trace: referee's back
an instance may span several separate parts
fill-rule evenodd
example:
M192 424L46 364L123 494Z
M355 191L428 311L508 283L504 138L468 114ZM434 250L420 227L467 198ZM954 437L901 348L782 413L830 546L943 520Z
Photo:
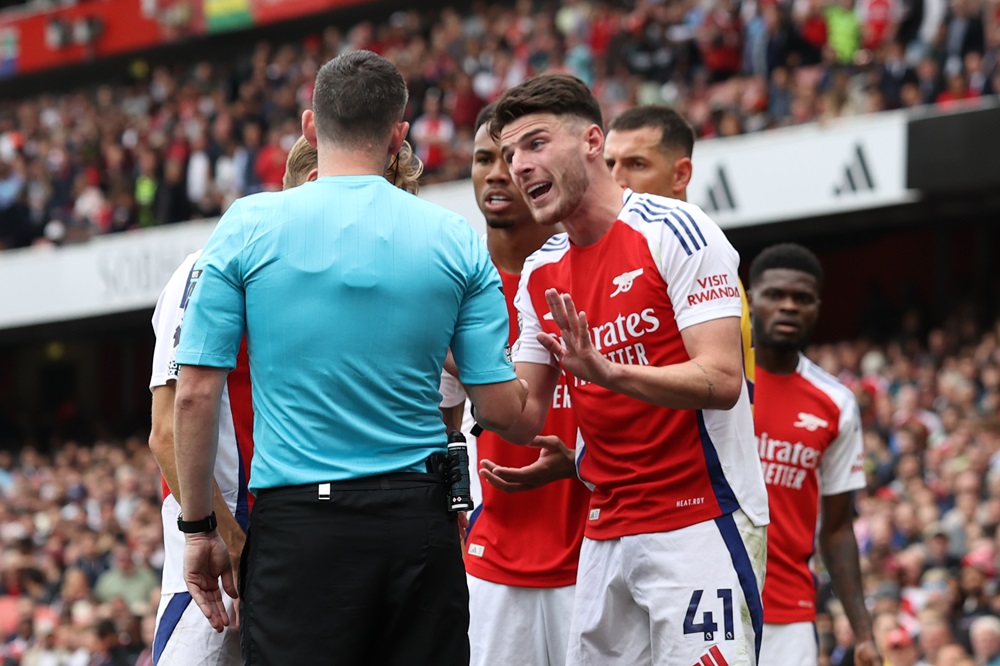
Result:
M445 437L437 405L440 370L449 345L453 349L464 382L475 385L509 381L514 375L505 353L507 320L499 279L481 240L462 217L399 190L379 175L327 177L280 193L265 193L239 199L224 216L198 263L197 286L190 299L203 307L190 308L177 360L182 364L232 367L245 323L253 384L255 454L249 484L254 489L364 477L398 471L421 470L429 454L444 447Z

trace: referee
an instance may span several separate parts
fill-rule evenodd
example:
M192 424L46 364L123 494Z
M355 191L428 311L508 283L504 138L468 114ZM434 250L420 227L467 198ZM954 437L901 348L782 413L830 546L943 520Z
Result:
M224 611L217 577L232 596L237 597L226 548L212 520L211 487L220 398L245 331L253 383L255 452L249 486L257 495L240 570L241 636L244 664L468 664L468 598L455 515L448 513L446 482L427 461L447 448L438 407L440 372L449 346L484 427L507 428L520 416L527 390L515 377L507 352L507 314L498 276L481 241L464 219L393 187L382 175L404 140L409 125L401 120L408 95L403 78L390 62L368 51L354 51L327 62L317 75L312 109L302 113L303 135L318 148L319 179L288 191L253 195L236 201L219 222L195 269L177 359L182 368L177 388L175 430L179 482L183 500L178 527L186 533L185 579L192 596L219 632L232 622Z

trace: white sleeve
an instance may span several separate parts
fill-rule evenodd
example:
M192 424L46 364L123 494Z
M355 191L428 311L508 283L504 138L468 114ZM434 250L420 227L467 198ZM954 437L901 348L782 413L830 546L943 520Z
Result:
M866 481L863 465L863 447L860 414L856 401L852 396L847 404L840 405L841 409L838 435L824 452L820 467L820 478L821 494L825 496L838 494L864 488Z
M442 371L440 386L439 390L442 396L441 402L439 404L439 408L450 408L463 403L466 398L465 390L459 380L446 371Z
M557 361L548 350L537 341L537 334L542 332L539 316L533 305L528 288L529 281L532 273L530 263L526 262L522 272L514 302L517 313L519 334L512 351L513 362L529 362L557 367Z
M640 201L633 197L633 211L653 215L638 207L645 206L655 212L658 224L650 225L659 235L658 247L651 244L651 248L658 261L674 311L675 318L679 331L703 322L726 317L741 317L742 303L738 283L739 256L720 228L699 207L660 198L637 197ZM668 201L674 206L664 206L663 201Z
M159 296L152 318L152 324L155 336L151 376L149 385L150 391L171 381L176 381L178 376L178 366L176 360L176 352L179 341L184 309L184 303L190 275L196 259L200 253L196 253L189 256L175 271Z

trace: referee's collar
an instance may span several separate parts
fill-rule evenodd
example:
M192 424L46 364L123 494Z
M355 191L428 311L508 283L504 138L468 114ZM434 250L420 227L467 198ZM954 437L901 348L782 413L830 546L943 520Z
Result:
M356 174L352 175L337 175L325 176L317 178L316 182L324 182L336 180L339 181L343 181L348 180L361 182L371 180L380 180L388 183L383 175L379 174Z

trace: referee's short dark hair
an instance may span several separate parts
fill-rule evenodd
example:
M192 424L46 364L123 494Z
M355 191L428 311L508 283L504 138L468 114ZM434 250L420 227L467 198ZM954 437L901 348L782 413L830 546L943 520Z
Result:
M685 157L692 158L695 139L695 133L691 125L673 108L663 105L644 105L628 109L615 118L609 125L609 130L629 131L647 128L660 128L662 132L660 146L667 151L680 151Z
M750 266L750 285L754 285L764 272L770 269L789 269L805 272L815 277L818 289L822 288L824 277L823 270L819 260L813 252L803 246L793 243L781 243L767 248L755 257Z
M597 125L603 129L603 118L599 103L585 83L575 76L557 73L548 73L534 76L505 91L496 102L490 129L492 135L498 138L503 127L525 116L537 113L549 113L559 116L572 116Z
M401 121L408 98L406 83L397 68L389 61L371 51L358 50L342 54L325 63L317 74L313 97L313 109L317 134L320 140L351 149L360 149L386 141L394 125Z

